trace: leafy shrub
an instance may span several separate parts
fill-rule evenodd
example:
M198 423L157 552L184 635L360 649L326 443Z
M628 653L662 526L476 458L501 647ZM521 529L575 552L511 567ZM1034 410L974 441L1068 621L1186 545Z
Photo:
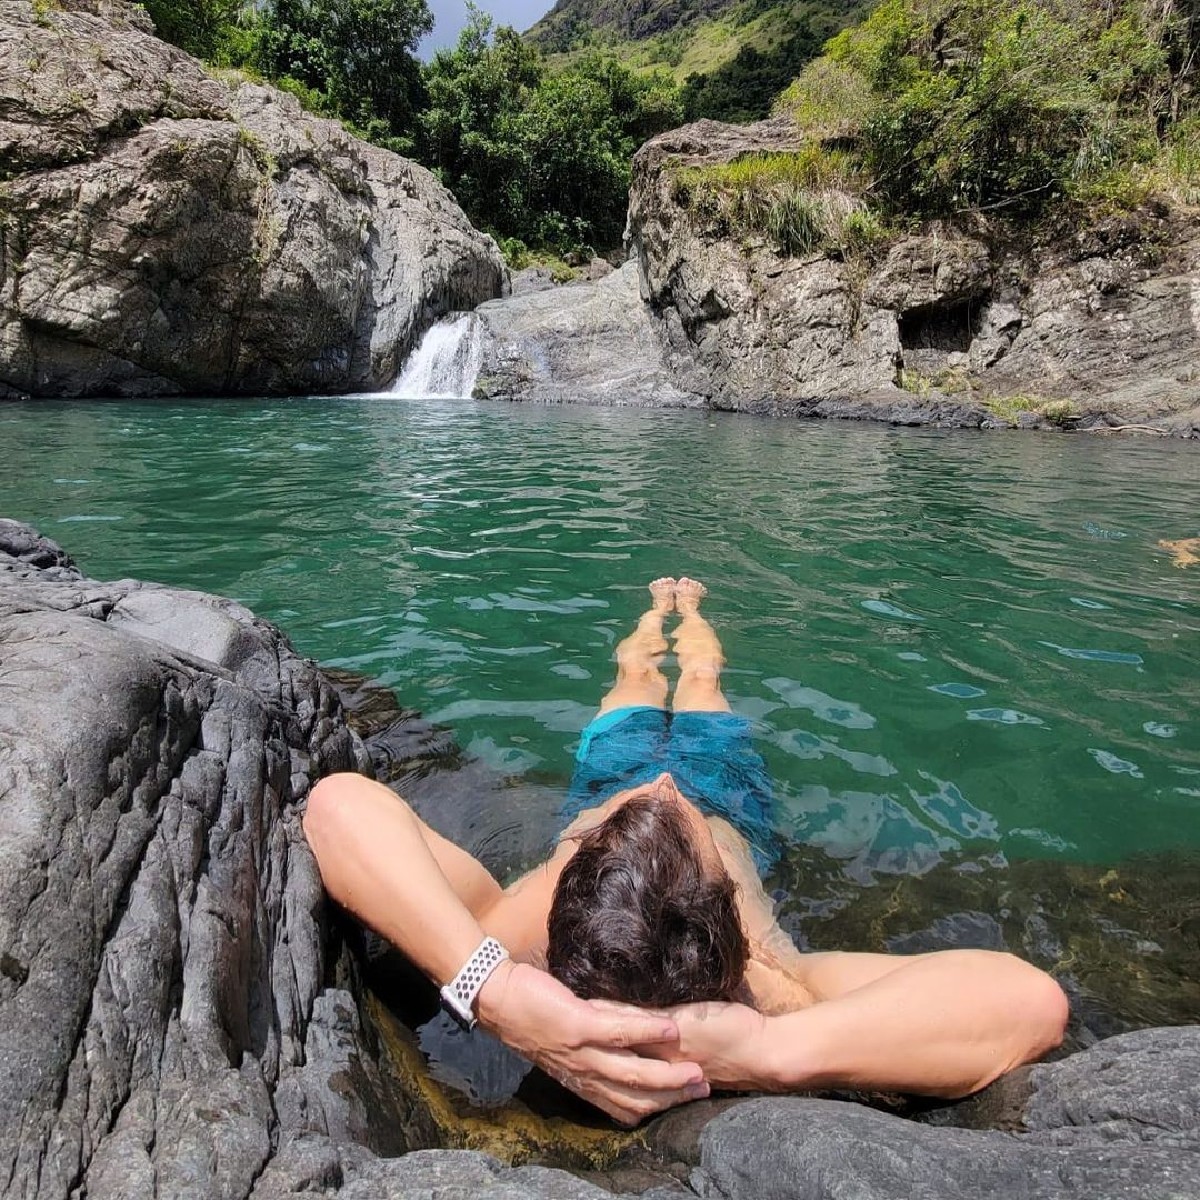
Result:
M885 244L890 236L889 230L879 215L873 209L856 207L846 214L841 227L841 243L843 248L852 253L868 253Z
M860 133L865 119L871 110L873 99L870 87L865 77L857 69L823 56L813 61L779 96L775 105L775 112L789 115L815 138L823 141L852 138Z
M850 141L880 203L894 212L930 217L983 208L1031 219L1057 203L1102 199L1115 205L1135 205L1173 178L1180 196L1193 196L1197 134L1163 137L1180 119L1200 62L1200 11L1193 0L1051 0L884 0L861 26L841 32L780 98L778 108L793 115L816 139Z

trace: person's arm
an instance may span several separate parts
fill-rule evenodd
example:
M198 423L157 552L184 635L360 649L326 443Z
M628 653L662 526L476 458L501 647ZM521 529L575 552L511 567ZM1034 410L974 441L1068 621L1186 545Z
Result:
M673 1011L680 1030L680 1045L672 1051L700 1062L712 1087L772 1091L832 1088L864 1088L955 1098L977 1091L1018 1065L1037 1059L1060 1044L1068 1014L1066 996L1050 976L1011 955L964 949L905 958L877 955L819 955L807 983L818 1000L808 1008L769 1017L741 1005L690 1005Z
M479 862L426 827L402 800L382 785L358 775L334 775L317 784L309 798L303 826L329 895L399 949L439 986L451 980L483 940L487 912L503 893ZM667 1061L639 1055L630 1047L677 1045L678 1031L673 1019L625 1006L582 1001L548 974L526 964L506 961L497 968L478 994L477 1011L481 1024L563 1084L620 1121L630 1123L663 1108L708 1094L700 1068L692 1061Z

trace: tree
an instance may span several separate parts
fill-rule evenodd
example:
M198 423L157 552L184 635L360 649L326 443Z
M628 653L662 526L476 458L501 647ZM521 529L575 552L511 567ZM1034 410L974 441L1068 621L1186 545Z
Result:
M409 149L419 114L425 104L424 79L414 53L419 39L432 29L433 19L425 0L269 0L261 18L257 59L260 70L273 80L292 81L313 92L326 109L359 127L374 139L402 150Z
M203 59L225 63L242 61L248 52L249 30L253 20L244 19L241 0L145 0L144 6L154 23L158 36Z
M685 118L690 121L704 117L731 122L747 122L759 120L767 116L775 99L806 63L820 53L822 42L806 20L802 19L787 39L764 52L750 46L743 46L731 61L707 74L692 74L687 78L682 97Z
M470 5L469 21L455 49L438 53L426 71L429 105L421 120L420 155L437 172L475 222L503 237L560 250L617 243L623 228L632 153L644 139L680 121L678 91L666 76L639 77L613 60L592 56L556 74L547 70L538 52L509 27L495 28L489 15Z

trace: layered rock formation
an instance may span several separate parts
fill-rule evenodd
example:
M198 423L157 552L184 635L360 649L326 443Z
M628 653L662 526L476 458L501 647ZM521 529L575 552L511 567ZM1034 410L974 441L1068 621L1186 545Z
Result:
M350 728L329 679L294 654L280 633L229 600L135 582L101 583L85 578L60 548L16 522L0 523L0 1193L15 1197L201 1197L276 1200L322 1194L369 1200L397 1197L598 1200L637 1187L656 1197L950 1197L983 1194L1134 1200L1200 1194L1200 1034L1195 1026L1128 1033L1055 1063L1020 1070L969 1102L931 1108L920 1122L829 1099L716 1100L672 1112L633 1138L593 1128L585 1136L608 1147L609 1167L591 1180L539 1166L510 1167L485 1154L427 1147L479 1135L478 1114L451 1126L398 1074L356 966L328 926L317 872L299 827L299 808L313 779L332 769L361 769L399 778L418 760L452 769L462 762L445 735L391 710L381 692L359 691L359 721L376 736L371 757ZM507 1153L559 1155L573 1143L561 1117L548 1140L497 1137Z
M668 364L680 385L719 407L797 415L860 416L974 426L990 422L989 414L972 398L939 393L939 380L969 374L981 394L1026 394L1073 401L1093 423L1156 422L1172 432L1200 432L1200 236L1193 218L1153 213L1107 221L1064 243L1018 250L1003 242L940 227L902 239L874 261L827 255L819 250L806 257L783 256L766 235L731 236L724 227L691 213L675 182L681 169L730 162L745 154L797 150L803 139L795 126L781 118L745 128L704 121L658 136L635 157L628 228L641 265L644 295L658 319ZM914 392L896 389L902 371L923 382Z
M393 378L401 360L435 317L500 294L504 269L494 242L474 230L451 197L424 168L351 137L336 123L306 116L294 99L273 89L217 78L197 61L154 37L140 8L94 0L32 6L27 0L0 0L0 239L0 387L10 393L49 396L336 392L379 388Z

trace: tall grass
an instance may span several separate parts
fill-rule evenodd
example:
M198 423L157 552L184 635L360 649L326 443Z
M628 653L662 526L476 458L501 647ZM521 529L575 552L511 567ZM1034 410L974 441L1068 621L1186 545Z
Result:
M700 220L716 225L718 233L767 236L781 253L796 256L824 250L866 251L887 236L881 221L867 207L861 195L864 181L848 153L812 144L797 152L747 154L727 163L681 169L674 179L673 198Z

